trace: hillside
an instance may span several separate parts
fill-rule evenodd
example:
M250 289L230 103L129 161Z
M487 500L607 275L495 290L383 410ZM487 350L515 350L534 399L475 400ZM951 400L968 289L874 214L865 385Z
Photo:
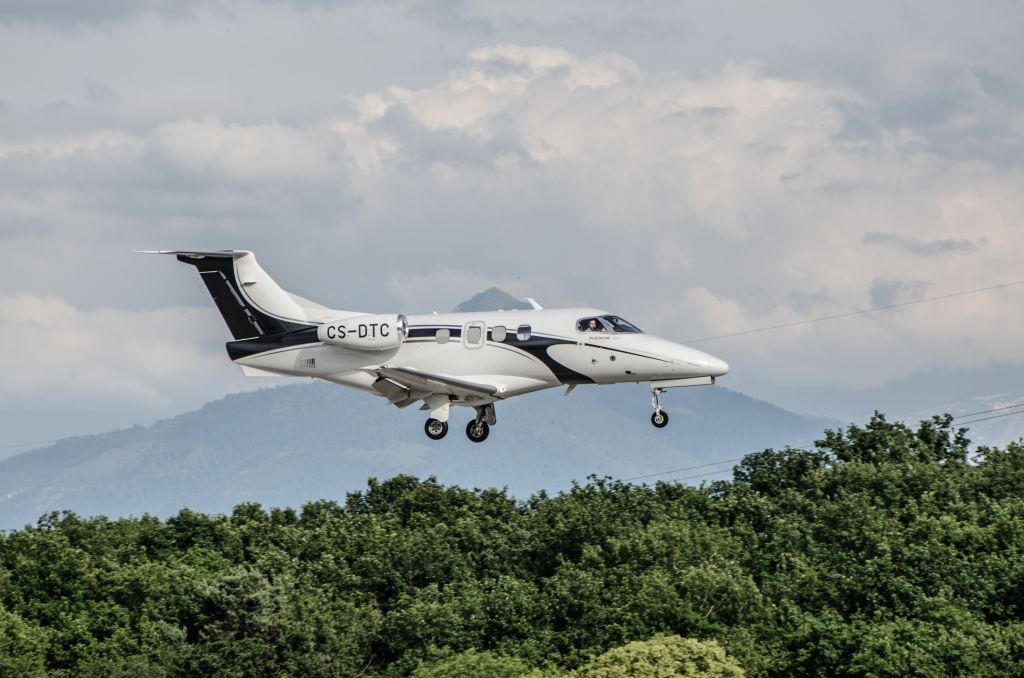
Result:
M649 423L649 391L642 385L580 387L566 398L559 389L498 404L498 422L483 445L467 442L463 430L471 411L457 407L448 438L434 443L421 431L425 415L414 408L398 411L379 398L324 383L307 383L231 395L188 413L144 427L69 439L0 462L0 530L21 527L49 511L69 509L84 515L172 515L182 508L225 513L238 503L253 501L272 506L298 506L311 499L343 499L347 492L364 488L368 477L385 478L404 473L469 487L506 487L518 496L566 488L592 474L626 478L736 457L768 446L803 445L817 438L827 422L805 418L717 386L675 390L662 399L673 420L668 428L656 431ZM724 466L663 476L667 478L729 470Z

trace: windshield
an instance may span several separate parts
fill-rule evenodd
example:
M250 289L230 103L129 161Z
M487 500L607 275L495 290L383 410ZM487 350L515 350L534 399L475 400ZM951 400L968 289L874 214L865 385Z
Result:
M587 333L642 333L638 328L618 316L607 315L582 318L577 323L577 331Z
M613 331L621 333L642 333L641 330L627 321L617 316L607 315L602 317L603 320L613 328Z

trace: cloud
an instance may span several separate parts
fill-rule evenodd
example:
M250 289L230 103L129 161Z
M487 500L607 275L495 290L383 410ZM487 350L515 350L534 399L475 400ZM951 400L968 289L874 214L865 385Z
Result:
M965 239L942 239L923 241L881 232L869 232L864 237L864 244L892 244L902 248L913 254L926 257L949 253L977 252L978 248L973 241Z
M876 279L871 282L869 297L874 307L890 306L894 304L923 298L928 288L927 283L917 280L910 280Z
M184 174L244 183L313 182L329 181L337 177L338 166L331 156L339 140L332 135L319 133L316 129L296 129L276 123L251 125L225 124L213 116L200 120L184 120L165 123L154 129L149 142L149 151L157 158Z
M42 24L65 28L87 25L101 25L123 20L143 14L152 13L171 18L189 16L190 12L203 3L199 0L105 0L94 2L77 2L73 0L14 0L10 2L5 2L0 10L0 21L8 23L21 23Z
M135 312L106 308L87 310L76 308L59 297L22 292L0 295L0 370L5 375L0 385L0 400L5 410L37 407L162 409L183 399L196 400L222 392L226 384L238 385L236 367L225 362L219 344L228 336L217 313L211 309L169 307L151 311Z
M170 246L254 248L271 274L303 296L341 308L412 312L448 308L492 283L550 306L586 303L619 312L650 332L681 339L731 333L912 298L990 285L1011 277L1024 242L1018 219L1024 208L1022 161L991 156L989 147L950 149L946 118L889 117L886 101L874 92L824 78L781 75L754 61L734 61L708 71L653 70L621 54L581 53L561 47L499 43L470 51L448 73L416 86L387 83L361 95L345 95L329 113L310 118L240 120L213 113L174 117L146 127L87 131L0 141L0 240L27 253L0 270L3 289L26 289L41 300L54 295L80 307L100 303L139 309L201 303L178 271L136 270L150 285L128 286L96 271L121 270L128 249ZM702 344L734 365L730 383L873 385L935 365L1019 364L1019 300L1008 290L933 305ZM1013 113L986 118L999 134L1018 142L1024 133ZM982 101L956 104L969 112ZM49 264L52 275L32 274ZM142 388L129 378L124 390Z

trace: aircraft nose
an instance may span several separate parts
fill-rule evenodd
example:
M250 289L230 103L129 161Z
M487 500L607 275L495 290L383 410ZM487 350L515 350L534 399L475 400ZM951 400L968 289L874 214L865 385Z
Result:
M718 377L727 374L729 371L729 365L724 361L716 357L707 354L707 358L704 362L710 376Z
M693 349L689 349L689 354L686 359L688 363L698 366L707 376L718 377L724 375L729 372L729 365L724 361L712 355Z

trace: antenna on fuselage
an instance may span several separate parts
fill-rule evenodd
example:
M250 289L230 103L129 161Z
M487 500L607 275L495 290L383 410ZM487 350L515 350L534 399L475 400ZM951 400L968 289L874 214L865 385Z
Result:
M543 307L537 302L532 298L527 298L526 301L532 306L533 310L543 310Z

